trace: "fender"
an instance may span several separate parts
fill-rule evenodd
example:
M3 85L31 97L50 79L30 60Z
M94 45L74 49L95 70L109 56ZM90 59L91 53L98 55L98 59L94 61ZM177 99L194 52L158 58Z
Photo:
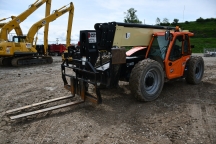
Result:
M147 48L148 47L133 47L133 48L129 50L126 52L126 56L130 56L136 52Z

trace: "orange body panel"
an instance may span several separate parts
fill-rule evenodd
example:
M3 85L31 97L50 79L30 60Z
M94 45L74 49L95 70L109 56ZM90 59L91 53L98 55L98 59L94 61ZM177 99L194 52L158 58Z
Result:
M190 55L186 55L188 56L183 56L183 57L177 60L172 62L173 61L167 60L165 63L165 69L166 75L168 79L172 79L177 78L183 76L185 67L186 65L187 60L190 58ZM171 64L173 65L170 65Z

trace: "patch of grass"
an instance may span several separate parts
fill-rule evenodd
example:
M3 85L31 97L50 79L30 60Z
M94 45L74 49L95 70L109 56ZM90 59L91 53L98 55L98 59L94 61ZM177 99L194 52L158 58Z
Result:
M192 49L192 52L195 53L203 53L205 47L206 48L216 48L216 38L191 38L190 41L191 41L191 45L193 45L196 47Z
M216 48L216 20L210 20L212 21L207 21L199 22L195 21L182 23L179 23L179 26L183 29L188 30L194 33L194 35L191 39L191 45L193 45L196 47L192 49L193 53L203 53L205 47L206 48Z
M189 30L189 31L194 33L194 37L197 38L216 38L216 22L214 21L211 21L207 22L189 22L176 24L182 29L185 30Z

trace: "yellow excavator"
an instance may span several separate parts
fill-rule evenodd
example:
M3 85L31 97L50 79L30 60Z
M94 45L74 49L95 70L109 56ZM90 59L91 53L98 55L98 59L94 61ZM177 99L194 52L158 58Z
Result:
M12 66L16 66L29 65L37 64L52 63L52 61L53 61L51 56L43 55L45 56L35 55L33 54L37 53L36 47L37 46L33 44L34 40L34 36L35 36L39 29L46 25L48 23L54 21L54 20L67 12L69 12L68 26L67 35L67 44L65 45L69 46L70 42L71 28L72 27L73 13L74 8L73 3L70 3L70 6L65 5L59 9L54 11L53 13L33 24L28 33L27 36L14 36L13 39L13 43L11 43L11 45L8 44L8 46L14 47L12 46L15 45L14 49L11 50L22 50L19 53L20 56L13 58L11 62ZM47 54L48 45L47 42L44 41L44 53ZM16 46L17 43L19 43L20 44ZM11 53L15 53L12 51L11 51ZM34 41L37 41L37 37L36 40ZM26 55L27 56L22 56L24 55ZM28 55L26 54L27 52L28 54Z
M10 31L14 29L18 31L19 29L19 24L22 22L30 15L42 5L45 3L46 3L46 10L45 17L49 15L50 15L51 1L52 0L36 0L36 2L30 5L30 7L22 13L16 17L15 17L10 21L2 26L0 32L0 65L2 65L7 66L12 64L12 60L14 59L26 57L31 57L37 55L37 51L33 51L29 50L29 44L26 44L26 47L20 47L21 45L21 41L22 43L25 38L25 36L20 35L20 32L18 32L18 35L13 37L12 41L9 41L8 39L8 35ZM47 37L48 37L48 33L49 23L47 23L45 24L44 33L44 42L46 43L48 42ZM25 65L25 63L24 63L20 65ZM27 49L28 49L28 51L24 51Z

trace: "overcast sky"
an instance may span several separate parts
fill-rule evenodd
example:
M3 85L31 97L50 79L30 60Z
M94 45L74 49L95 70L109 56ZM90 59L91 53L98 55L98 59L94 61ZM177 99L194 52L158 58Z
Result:
M94 24L97 23L110 22L114 21L119 22L123 22L125 16L124 12L127 12L128 9L133 8L137 10L137 15L140 21L146 24L155 25L157 16L162 22L163 18L168 18L169 22L173 22L173 19L179 19L179 22L191 21L195 21L198 17L207 18L216 18L216 0L72 0L74 1L66 0L52 0L51 11L58 9L63 6L73 2L75 8L72 29L72 43L76 43L79 38L79 30L90 30L94 29ZM37 0L1 0L0 9L0 19L8 17L12 15L17 16L28 8L30 4L34 3ZM56 43L56 38L58 38L60 43L66 43L66 36L68 13L67 13L50 23L49 34L49 44ZM45 14L45 4L39 8L24 21L20 24L24 34L27 34L30 27L36 22L43 18ZM39 40L38 43L43 43L43 27L39 31L38 36ZM9 19L5 21L4 22L9 21ZM11 32L14 33L14 31Z

